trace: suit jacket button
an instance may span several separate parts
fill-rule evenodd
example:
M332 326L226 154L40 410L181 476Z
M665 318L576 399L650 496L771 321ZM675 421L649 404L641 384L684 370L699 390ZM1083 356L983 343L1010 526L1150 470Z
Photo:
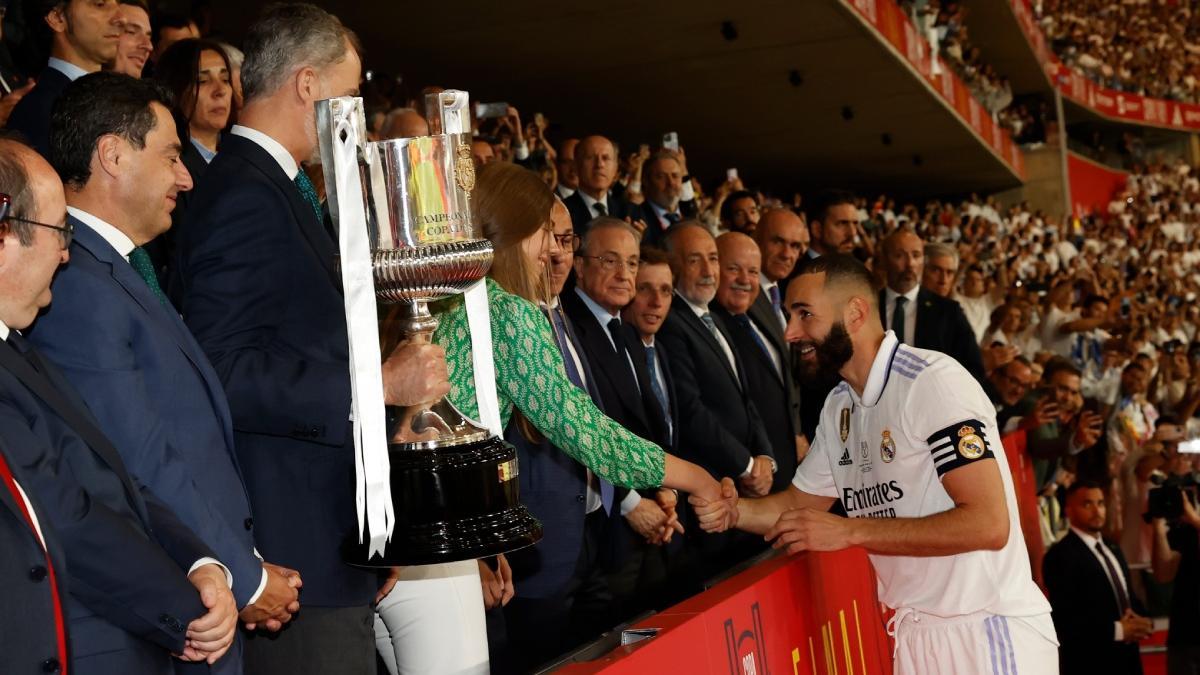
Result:
M170 626L172 622L172 617L162 613L158 619L160 623L166 625Z
M253 519L251 518L246 518L244 521L244 526L246 530L251 530L253 526Z
M55 658L46 659L42 664L42 672L47 673L56 673L61 671L61 663Z
M584 503L586 499L585 495L581 494L576 496L576 501L580 503Z
M29 574L30 579L35 582L40 582L46 579L47 575L47 569L42 566L36 566L30 569Z

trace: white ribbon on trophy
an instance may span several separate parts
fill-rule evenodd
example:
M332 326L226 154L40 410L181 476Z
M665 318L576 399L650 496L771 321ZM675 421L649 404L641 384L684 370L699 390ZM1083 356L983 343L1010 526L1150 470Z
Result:
M338 209L340 262L348 334L353 428L356 465L356 499L359 539L361 544L365 525L370 555L383 554L385 545L390 539L395 523L390 487L390 469L377 310L371 251L363 199L343 198L329 204ZM338 120L334 150L340 166L358 166L359 130L348 119ZM359 171L338 171L336 195L362 195L363 191Z

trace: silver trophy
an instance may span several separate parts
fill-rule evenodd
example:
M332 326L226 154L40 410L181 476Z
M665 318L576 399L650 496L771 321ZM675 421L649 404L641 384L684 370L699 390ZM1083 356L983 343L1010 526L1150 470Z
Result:
M438 321L429 311L429 303L463 293L486 275L492 260L492 244L480 235L470 212L475 173L470 150L470 118L467 92L450 90L427 96L426 113L433 136L367 142L362 99L344 96L317 103L317 127L329 204L335 227L366 227L377 301L396 305L403 339L428 344ZM406 408L387 409L388 458L395 529L383 555L371 555L365 542L347 542L344 553L351 564L380 566L440 563L482 557L530 545L541 539L541 526L519 503L516 450L458 411L445 398ZM339 176L346 178L345 172L358 172L359 194L338 194ZM363 217L344 223L343 216L360 210L343 208L342 200L361 200ZM491 350L491 344L476 344L472 348Z

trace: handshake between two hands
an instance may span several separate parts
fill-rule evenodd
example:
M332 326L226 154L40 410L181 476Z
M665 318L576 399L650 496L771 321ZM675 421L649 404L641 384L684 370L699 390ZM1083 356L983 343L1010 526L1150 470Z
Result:
M227 584L224 572L218 565L211 564L200 567L189 575L189 581L194 585L207 612L190 623L187 628L184 651L175 656L184 661L214 663L223 656L232 644L239 618L250 631L260 627L272 632L280 630L300 608L298 596L302 581L297 571L264 562L263 567L267 575L266 587L256 600L238 612L235 599Z
M701 529L706 532L713 533L723 532L736 526L739 518L737 488L732 478L724 478L719 484L714 481L708 490L691 494L688 500L697 516Z

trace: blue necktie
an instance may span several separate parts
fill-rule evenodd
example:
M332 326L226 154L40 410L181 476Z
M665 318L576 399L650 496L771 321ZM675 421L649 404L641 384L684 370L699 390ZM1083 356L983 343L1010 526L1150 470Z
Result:
M569 380L578 387L586 392L588 391L571 351L569 344L570 337L568 328L559 309L543 309L552 325L556 342L563 359L565 370ZM614 501L614 488L611 483L597 475L603 508L607 514L611 514Z
M657 365L656 350L656 346L648 346L646 349L647 367L652 391L660 406L670 434L673 439L673 426L670 411L669 402L659 379Z
M768 289L768 295L777 317L781 322L786 331L788 320L787 315L784 311L782 305L780 288L778 282Z
M769 360L774 364L770 351L752 325L751 320L746 314L734 315L734 319L745 329Z

